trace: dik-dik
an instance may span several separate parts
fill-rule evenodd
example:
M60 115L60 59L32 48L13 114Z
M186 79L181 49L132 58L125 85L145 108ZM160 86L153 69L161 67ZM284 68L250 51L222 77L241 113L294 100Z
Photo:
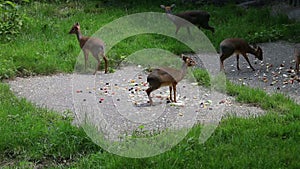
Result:
M176 16L186 20L195 25L200 29L200 27L209 30L213 33L215 32L215 29L209 25L210 15L208 12L199 10L192 11L188 11L180 13L175 14L175 16L173 15L172 10L175 6L175 4L170 5L172 6L168 6L160 5L161 8L165 10L166 13L168 18L174 23L176 27L176 31L175 34L177 34L181 26L182 27L187 27L188 32L190 35L190 31L189 26L191 26L189 23L184 21L177 18L176 17Z
M296 61L295 70L297 74L299 73L299 69L300 59L300 43L295 45L294 53L295 61Z
M151 92L161 87L165 86L169 86L170 94L170 99L172 102L176 102L176 85L183 79L187 72L187 68L195 65L195 62L189 57L182 55L181 57L183 61L182 65L181 70L174 69L169 67L153 69L151 73L149 74L147 78L147 82L149 83L149 87L146 91L149 99L150 105L154 105L151 97L150 96ZM172 90L173 88L174 96L174 100L172 97Z
M87 37L82 35L80 30L80 26L79 23L75 23L69 32L69 34L76 34L80 46L83 51L84 55L85 63L85 70L87 66L88 56L90 52L91 52L94 57L97 61L98 62L94 73L93 74L95 75L100 66L100 60L99 56L100 54L103 58L105 62L105 73L109 72L108 71L108 60L104 53L105 46L104 45L103 41L97 38Z
M228 58L235 53L236 54L237 62L237 69L240 70L239 65L239 54L243 54L242 55L246 60L250 66L253 71L255 71L255 70L251 64L247 55L247 53L249 53L253 55L260 60L263 60L263 53L261 48L260 47L256 47L256 45L252 47L243 39L237 38L230 38L223 40L220 44L220 71L224 71L224 60Z

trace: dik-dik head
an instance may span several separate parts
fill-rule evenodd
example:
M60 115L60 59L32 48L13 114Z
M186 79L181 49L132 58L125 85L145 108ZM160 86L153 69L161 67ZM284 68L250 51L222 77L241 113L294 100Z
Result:
M166 13L171 14L172 14L172 10L175 6L175 4L173 4L170 6L160 5L161 8L165 10Z
M79 29L80 31L80 26L78 22L74 24L69 32L69 34L74 34L78 33Z
M196 65L196 62L189 57L184 55L181 55L182 60L186 63L188 67Z
M262 61L263 59L263 52L261 48L259 46L253 45L253 46L255 49L256 54L255 57L260 60Z

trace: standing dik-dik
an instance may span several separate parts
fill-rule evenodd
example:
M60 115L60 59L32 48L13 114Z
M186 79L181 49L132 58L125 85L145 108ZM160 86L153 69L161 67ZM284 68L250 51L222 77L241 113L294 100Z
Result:
M249 45L244 39L236 38L230 38L223 40L220 44L220 71L224 71L224 60L228 58L235 53L236 54L237 62L237 69L240 70L239 65L239 54L243 54L242 55L246 60L250 66L253 71L255 71L255 70L251 64L247 55L247 53L249 53L253 55L260 60L263 60L263 53L261 48L259 47L254 46L254 48Z
M195 62L190 58L186 56L182 55L181 57L183 61L182 65L181 70L174 69L169 67L153 69L151 73L149 74L147 78L147 82L149 83L149 87L146 91L149 99L150 105L154 105L151 97L150 96L151 92L161 87L165 86L169 86L170 94L170 99L172 102L176 102L176 85L183 79L187 72L187 68L195 65ZM174 92L174 99L172 99L172 88Z
M295 45L294 53L295 61L296 61L295 70L297 74L299 73L299 69L300 59L300 43Z
M172 6L168 6L160 5L161 8L164 9L168 17L176 26L176 30L175 34L177 34L181 26L182 27L187 27L188 32L190 35L190 31L189 26L192 26L187 22L185 20L189 21L191 23L195 25L200 29L200 27L209 30L213 33L215 32L215 29L209 25L210 15L208 12L199 10L192 11L188 11L180 13L175 14L175 17L172 13L172 10L175 6L175 4L170 5ZM176 16L181 18L186 20L177 19Z
M104 49L105 47L103 41L97 38L82 36L79 23L75 23L71 29L69 33L70 34L76 34L78 40L81 48L83 50L85 62L85 70L87 66L88 56L90 51L94 57L97 61L98 62L94 73L95 75L100 66L100 60L99 56L100 54L103 58L105 62L105 73L109 72L108 71L108 60L106 56L104 54Z

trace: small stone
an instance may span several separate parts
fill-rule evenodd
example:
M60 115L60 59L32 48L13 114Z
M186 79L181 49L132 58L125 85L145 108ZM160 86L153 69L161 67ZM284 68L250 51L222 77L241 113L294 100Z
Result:
M86 101L86 99L83 99L83 101Z
M92 93L90 90L89 93Z
M135 80L131 80L130 83L135 83Z
M276 81L272 81L272 83L270 85L272 86L278 82Z
M222 104L226 102L225 100L222 100L218 103L221 104Z
M183 116L183 114L181 112L177 115L182 116Z
M117 100L118 101L120 101L119 97Z
M109 85L108 81L106 84L107 85Z

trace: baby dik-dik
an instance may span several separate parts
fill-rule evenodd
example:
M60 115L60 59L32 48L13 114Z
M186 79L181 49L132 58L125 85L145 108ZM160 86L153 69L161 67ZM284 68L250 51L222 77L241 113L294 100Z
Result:
M240 70L239 65L239 54L242 54L243 56L246 60L253 71L255 71L255 70L251 64L247 55L247 53L249 53L253 55L260 60L263 60L263 53L261 48L259 47L253 46L252 48L244 39L236 38L230 38L223 40L220 44L220 71L224 71L224 60L228 58L235 53L236 54L237 62L237 69Z
M94 57L97 61L98 62L94 73L93 74L95 75L100 66L100 60L99 56L100 54L103 58L105 62L105 73L109 72L108 71L108 60L106 56L104 54L104 49L105 47L103 41L97 38L82 36L79 23L75 23L69 32L69 34L76 34L78 40L81 48L83 50L85 62L85 70L87 66L88 56L90 51Z
M150 97L151 92L161 87L165 86L169 86L170 94L170 99L172 102L176 102L176 85L183 79L187 72L187 68L195 65L195 62L189 57L182 55L181 57L183 61L182 65L181 70L174 69L169 67L153 69L151 73L149 74L147 78L147 82L149 83L149 87L146 91L148 96L150 105L153 105L153 102L151 96ZM174 92L174 99L172 99L172 88Z
M299 70L300 58L300 43L298 44L296 44L295 47L294 51L295 63L296 63L295 68L296 73L299 74Z

